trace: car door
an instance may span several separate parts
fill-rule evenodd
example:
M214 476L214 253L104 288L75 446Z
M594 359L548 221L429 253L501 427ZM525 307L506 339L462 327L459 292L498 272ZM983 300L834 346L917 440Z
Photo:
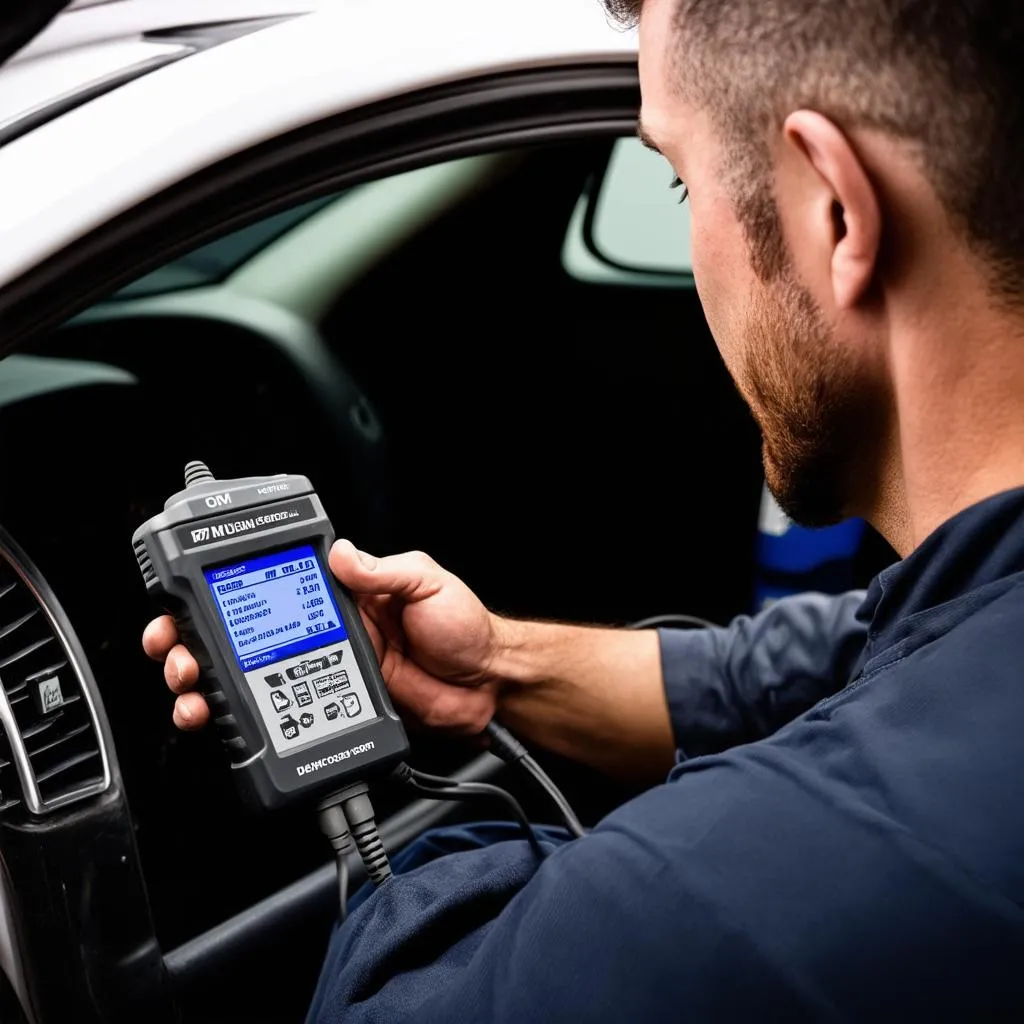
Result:
M607 27L600 9L587 2L483 10L470 0L452 0L442 12L412 3L389 6L386 23L378 5L348 5L289 19L200 51L56 112L0 147L0 181L9 200L0 207L5 246L0 258L0 346L5 354L26 349L95 301L197 246L308 200L428 165L488 151L630 134L637 105L634 40ZM13 923L5 968L26 1018L39 1022L170 1018L174 1001L189 1020L294 1019L301 1014L333 907L330 868L314 871L172 949L163 949L148 913L147 886L119 764L118 746L131 746L131 716L119 707L134 681L101 677L89 688L104 724L100 737L110 768L110 785L102 793L40 814L0 816L0 852L10 884L3 897ZM408 839L437 817L435 805L419 803L398 810L383 828L395 843ZM257 869L259 861L205 860L199 847L188 870L233 874ZM154 410L152 421L130 424L133 433L166 431L168 419ZM202 366L173 365L184 384L202 380ZM21 444L45 459L43 441L25 432ZM52 900L54 874L61 878L62 900ZM492 770L489 762L473 761L469 774ZM75 854L90 844L95 856L84 860Z

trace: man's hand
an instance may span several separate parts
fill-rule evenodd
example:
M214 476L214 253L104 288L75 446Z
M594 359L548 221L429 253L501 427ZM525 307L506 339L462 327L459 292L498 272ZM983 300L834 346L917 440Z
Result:
M501 644L502 620L490 613L463 582L420 551L379 558L360 552L347 540L338 540L330 551L329 565L336 578L353 593L379 659L384 679L395 702L422 725L462 734L479 734L495 713L499 680L490 672ZM143 636L143 648L150 657L164 662L164 676L169 688L177 695L173 718L180 729L198 729L209 720L209 708L201 695L193 691L199 676L199 664L179 641L173 618L164 615L148 624Z
M463 735L479 734L495 714L522 739L610 772L646 780L663 777L673 761L674 744L662 680L658 636L652 631L635 631L510 620L491 614L465 584L420 551L379 558L358 551L344 539L331 548L330 569L353 592L381 663L382 675L397 706L418 724ZM164 661L165 680L177 697L173 720L182 729L200 728L210 717L202 695L192 692L199 678L198 664L178 639L173 620L166 615L148 624L142 646L152 658Z

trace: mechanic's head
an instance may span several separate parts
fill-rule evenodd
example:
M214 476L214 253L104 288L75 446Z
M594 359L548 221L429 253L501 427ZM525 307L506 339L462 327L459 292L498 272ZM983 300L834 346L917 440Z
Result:
M949 288L975 290L989 307L1010 311L1024 309L1024 5L992 0L604 0L620 20L640 20L641 135L664 154L688 187L692 208L694 273L709 323L725 362L763 430L766 477L781 506L798 521L819 526L851 513L876 517L901 475L900 420L909 353L899 341L927 317L927 305Z

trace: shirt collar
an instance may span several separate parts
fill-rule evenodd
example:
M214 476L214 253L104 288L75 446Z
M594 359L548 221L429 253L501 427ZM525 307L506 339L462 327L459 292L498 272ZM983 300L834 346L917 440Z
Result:
M893 645L912 629L911 618L1024 570L1024 488L1017 488L994 496L964 510L941 525L909 556L880 573L871 584L861 614L870 620L868 642L872 655Z

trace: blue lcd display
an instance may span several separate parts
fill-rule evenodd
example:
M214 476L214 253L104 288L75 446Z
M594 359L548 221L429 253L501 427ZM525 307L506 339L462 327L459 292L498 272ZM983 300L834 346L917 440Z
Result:
M330 587L313 547L308 545L258 557L231 565L205 570L205 576L223 620L241 669L245 672L330 644L346 640L347 634Z

